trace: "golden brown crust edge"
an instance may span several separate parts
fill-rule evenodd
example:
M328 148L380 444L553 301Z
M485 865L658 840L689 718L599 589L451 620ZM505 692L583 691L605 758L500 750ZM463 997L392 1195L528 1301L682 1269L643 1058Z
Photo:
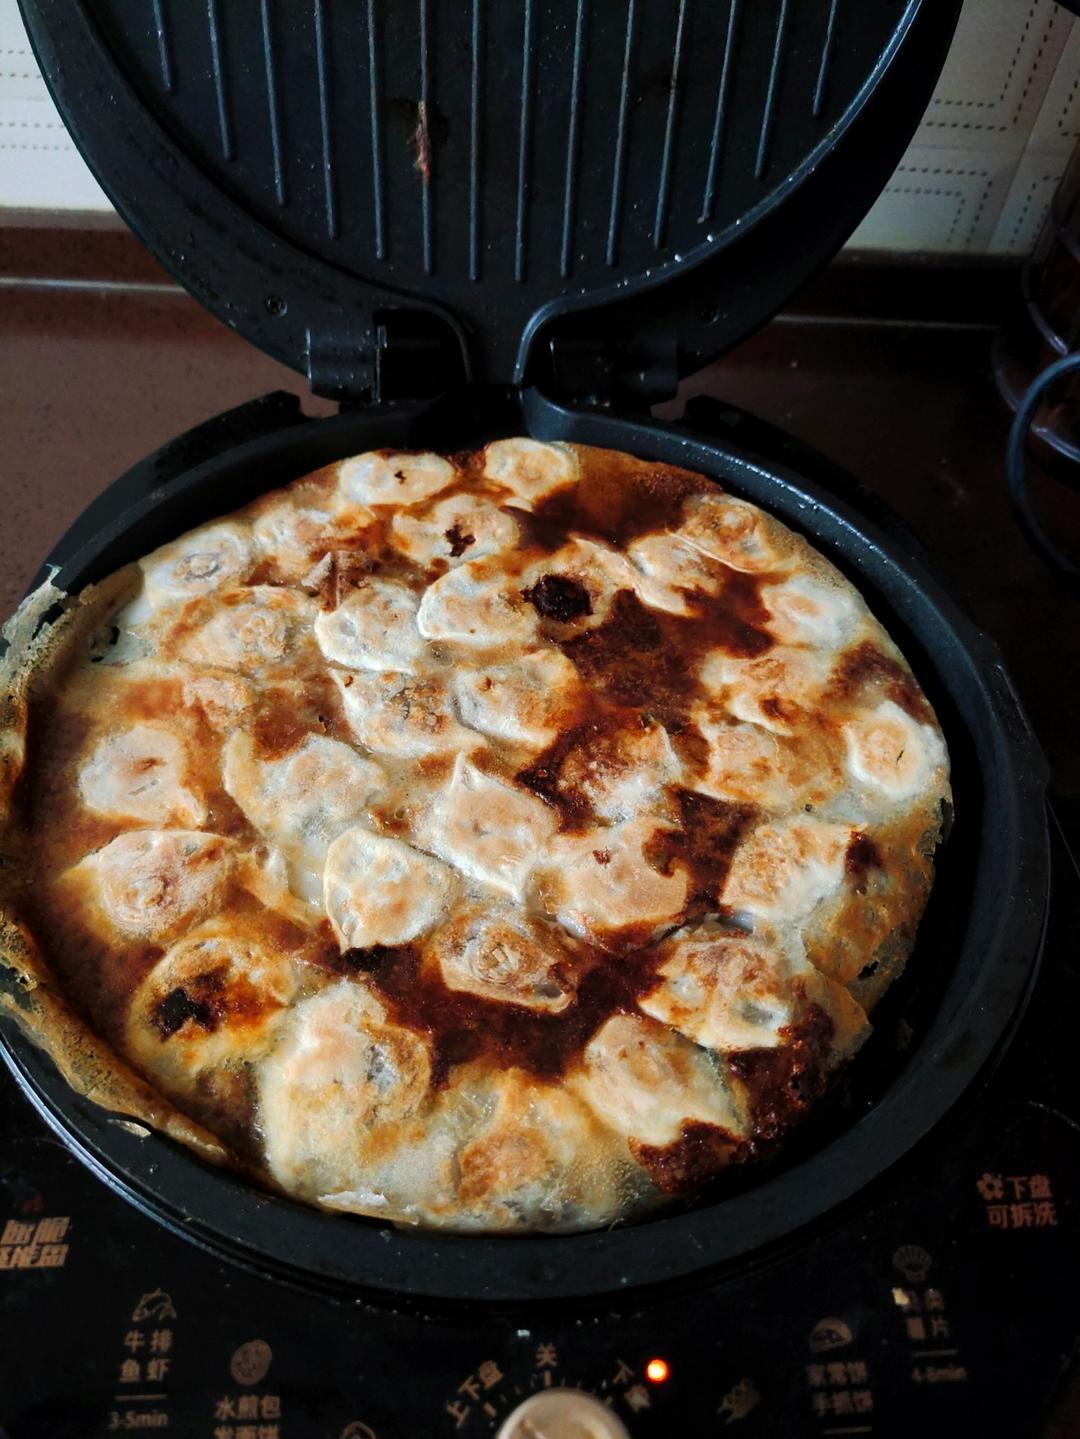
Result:
M56 684L78 637L92 629L103 612L112 609L126 591L138 585L138 567L131 566L88 588L74 602L48 579L25 599L3 630L8 646L0 665L0 1013L14 1021L25 1036L48 1055L73 1091L107 1111L157 1130L216 1164L231 1162L229 1152L216 1136L181 1112L132 1070L110 1046L100 1039L68 1004L50 966L19 915L19 899L12 850L19 842L19 828L14 822L14 796L25 765L30 714L34 699ZM50 619L49 612L61 606L60 615Z

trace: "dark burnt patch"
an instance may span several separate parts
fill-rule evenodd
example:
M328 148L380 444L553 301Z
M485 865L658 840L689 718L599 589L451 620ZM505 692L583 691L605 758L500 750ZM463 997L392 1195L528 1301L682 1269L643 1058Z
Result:
M561 623L567 623L592 613L591 600L585 587L571 577L555 574L548 574L541 577L531 588L522 591L522 597L535 608L542 617Z
M515 1065L545 1081L559 1078L605 1021L614 1014L636 1012L638 998L655 986L658 958L653 948L641 946L616 956L597 947L583 946L554 969L557 979L576 995L568 1008L556 1014L539 1012L517 1005L447 988L433 963L425 964L418 946L406 945L346 951L332 967L342 974L365 975L395 1022L425 1037L431 1045L433 1084L444 1087L454 1067L482 1058L499 1070Z
M769 616L760 598L758 577L732 573L718 596L693 595L690 615L678 616L647 607L629 590L619 590L613 597L607 622L561 643L561 647L586 683L621 706L645 706L665 723L679 729L686 725L687 710L700 693L697 671L701 657L718 648L738 657L757 657L774 643L764 626Z
M820 1005L811 1004L800 1022L781 1031L781 1045L776 1048L753 1050L729 1055L727 1061L733 1074L746 1085L750 1099L753 1150L767 1148L786 1133L797 1120L821 1098L828 1086L827 1062L835 1032L834 1021Z
M684 657L671 642L670 627L659 613L644 606L631 591L619 591L613 598L607 622L563 643L561 647L587 685L617 705L633 708L648 700L655 713L683 713L695 686Z
M612 451L582 451L580 482L553 492L528 512L515 509L513 513L521 527L526 544L549 553L561 547L570 534L588 535L620 546L645 533L677 526L687 496L717 490L709 481L677 468L648 462Z
M208 1033L212 1033L224 1022L241 1025L257 1022L269 1010L278 1007L277 1001L256 989L244 974L229 976L227 966L219 965L173 990L151 1010L151 1021L163 1040L178 1031L188 1020L192 1020Z
M592 749L613 734L640 724L638 712L604 706L594 695L589 695L584 702L581 721L564 729L557 739L526 768L518 772L514 778L558 812L561 832L579 832L594 822L596 817L587 796L577 787L564 784L562 780L563 767L575 751Z
M400 963L413 963L416 958L415 946L387 946L378 944L370 947L350 948L329 958L330 967L345 975L367 974L376 978L384 971Z
M715 647L746 656L761 653L772 645L772 638L760 627L767 618L754 577L732 574L722 593L715 597L694 596L695 611L684 617L645 607L630 590L619 590L613 597L606 622L560 643L560 648L575 666L583 682L581 705L575 723L565 726L559 737L516 778L559 812L562 831L578 831L595 819L592 808L579 787L563 783L563 768L574 751L599 749L615 733L659 722L699 765L707 762L707 745L688 717L692 706L703 694L696 674L701 656Z
M739 1143L731 1134L719 1127L698 1121L683 1121L679 1138L668 1146L651 1146L631 1139L629 1147L633 1156L663 1193L674 1195L690 1193L698 1189L725 1169L740 1149Z
M445 537L450 548L450 555L454 558L460 558L465 552L468 547L475 543L475 536L465 533L459 523L456 523L445 532Z
M689 905L691 914L695 909L715 910L735 852L747 830L757 818L758 810L754 805L732 803L684 789L677 789L674 793L680 812L681 823L677 829L663 828L656 831L643 852L646 859L660 874L670 875L676 864L684 865L690 873Z
M192 992L183 987L176 987L152 1009L150 1019L162 1040L169 1039L191 1019L209 1034L218 1027L221 1018L220 993L222 986L221 976L207 975L199 978Z
M842 655L836 667L829 687L831 692L842 699L854 698L865 686L877 684L888 698L920 724L934 724L934 718L929 706L909 671L900 663L876 647L872 641L867 640Z
M874 841L861 832L856 832L849 842L845 855L845 872L849 879L857 885L863 884L869 870L882 867L883 863L881 853Z

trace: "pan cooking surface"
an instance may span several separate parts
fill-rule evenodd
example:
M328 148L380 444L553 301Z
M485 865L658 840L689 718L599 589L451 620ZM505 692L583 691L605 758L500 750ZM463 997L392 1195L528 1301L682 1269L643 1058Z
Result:
M938 885L909 970L923 982L903 986L878 1020L879 1037L834 1106L831 1121L808 1133L786 1167L744 1193L727 1193L657 1223L535 1243L391 1233L375 1224L348 1223L275 1200L252 1203L251 1189L159 1141L136 1139L73 1099L39 1061L36 1076L93 1162L144 1206L184 1232L258 1266L325 1288L405 1293L448 1301L472 1297L502 1302L581 1297L692 1276L705 1269L741 1264L847 1201L907 1152L964 1093L994 1058L1026 990L1041 931L1046 882L1041 763L986 643L889 539L807 480L676 427L564 411L531 392L521 402L470 397L400 411L394 419L358 414L289 426L232 447L161 486L170 458L156 455L119 482L60 546L58 584L73 588L143 553L153 544L329 458L379 445L461 447L507 431L607 445L708 473L802 529L849 574L899 641L942 720L956 763L957 827L943 855ZM198 441L179 442L188 466Z

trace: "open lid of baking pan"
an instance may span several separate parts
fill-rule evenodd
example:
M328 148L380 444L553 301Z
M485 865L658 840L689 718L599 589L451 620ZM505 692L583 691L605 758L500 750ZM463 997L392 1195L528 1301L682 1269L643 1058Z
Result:
M407 0L19 0L42 71L77 145L125 220L185 287L218 316L272 356L309 375L315 391L348 400L415 398L461 383L538 383L564 397L650 401L760 324L845 240L885 183L927 104L954 27L960 0Z

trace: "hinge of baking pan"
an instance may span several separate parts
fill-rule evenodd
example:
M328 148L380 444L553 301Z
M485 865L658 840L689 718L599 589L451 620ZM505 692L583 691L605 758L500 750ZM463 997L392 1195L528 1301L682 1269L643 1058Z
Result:
M604 406L610 405L614 397L615 379L614 362L609 348L604 341L591 337L563 334L551 336L549 344L550 376L548 386L551 396L559 400Z
M460 346L450 329L432 315L419 311L402 309L376 312L363 333L339 338L307 334L308 379L314 394L349 404L367 404L432 398L462 383L465 377Z
M373 344L358 343L356 334L340 340L314 335L309 329L306 339L308 380L312 393L321 397L342 402L362 402L371 400L375 385L375 365Z
M550 336L548 343L549 378L546 388L552 397L564 401L606 407L617 405L619 409L644 409L675 396L678 383L674 341L666 339L646 356L615 356L607 341L590 334L577 334L564 330Z

